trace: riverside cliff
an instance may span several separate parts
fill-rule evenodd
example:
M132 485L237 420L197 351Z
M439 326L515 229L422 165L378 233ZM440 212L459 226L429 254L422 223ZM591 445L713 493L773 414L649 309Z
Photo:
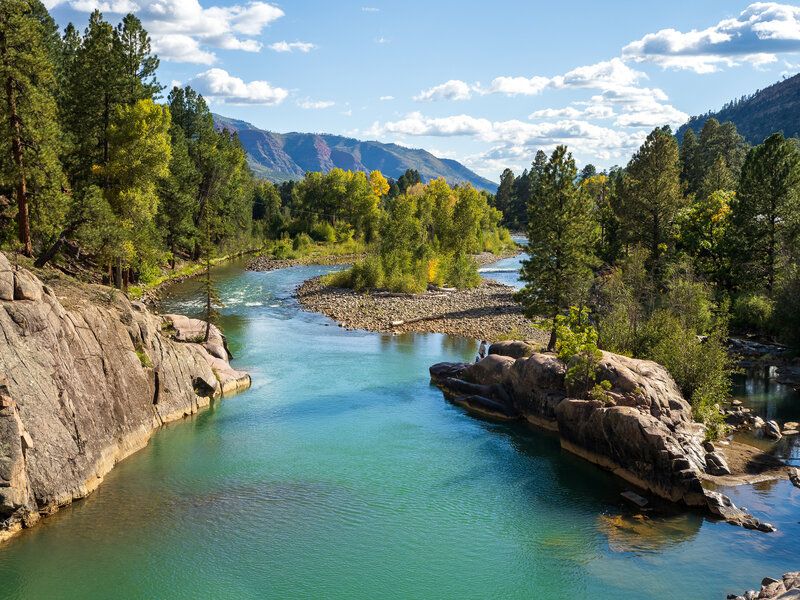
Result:
M230 394L250 386L249 375L231 369L224 337L215 327L207 344L194 343L201 322L176 315L160 317L115 291L103 291L105 301L89 300L87 293L62 296L25 269L14 268L0 252L0 541L35 523L42 517L92 492L116 463L145 446L154 430L168 422L190 415L209 405L212 398Z

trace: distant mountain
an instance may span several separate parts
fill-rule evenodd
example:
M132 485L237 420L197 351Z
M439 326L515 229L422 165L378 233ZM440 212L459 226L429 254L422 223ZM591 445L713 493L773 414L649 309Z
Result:
M715 118L721 123L730 121L734 123L739 131L749 143L756 145L762 143L766 137L776 132L782 132L786 138L800 135L800 73L788 79L779 82L754 94L729 103L719 111L693 117L675 133L680 141L687 128L691 128L697 135L708 119Z
M424 182L443 176L450 184L469 182L477 189L494 193L499 185L478 175L457 161L449 159L439 159L425 150L405 148L396 144L386 144L373 141L364 141L330 134L292 133L281 134L260 129L247 122L214 114L215 126L238 132L240 139L247 152L250 166L257 175L276 182L302 179L306 171L319 171L325 173L336 167L348 170L369 172L377 169L386 176L396 179L408 169L417 169Z

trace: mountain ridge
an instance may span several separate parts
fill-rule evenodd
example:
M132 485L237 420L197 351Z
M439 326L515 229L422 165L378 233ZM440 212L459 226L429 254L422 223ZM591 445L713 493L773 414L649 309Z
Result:
M397 179L408 169L417 169L424 182L443 176L450 184L469 182L474 188L494 193L498 184L478 175L456 160L437 157L423 149L412 149L393 143L360 140L336 134L291 132L279 133L261 129L246 121L227 117L213 113L216 128L226 128L237 133L248 155L248 161L255 174L274 182L302 179L306 171L319 171L326 173L337 167L345 170L364 171L380 170L385 176Z
M730 121L736 125L738 131L751 144L756 145L762 143L771 133L782 132L786 138L800 135L800 74L798 74L728 103L721 109L692 117L676 131L676 137L681 141L687 129L691 128L697 135L708 119L715 118L721 123Z

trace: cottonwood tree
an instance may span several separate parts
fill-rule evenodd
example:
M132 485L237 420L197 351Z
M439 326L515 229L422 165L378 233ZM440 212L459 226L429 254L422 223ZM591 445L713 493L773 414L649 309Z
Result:
M573 159L566 146L558 146L544 167L538 184L528 204L529 227L528 232L528 257L522 264L521 279L526 284L516 295L516 299L522 303L527 317L545 317L553 321L548 349L554 350L556 342L556 326L555 317L569 307L591 276L591 266L595 260L592 252L593 236L593 224L591 218L591 204L587 195L581 193L576 184L577 170Z

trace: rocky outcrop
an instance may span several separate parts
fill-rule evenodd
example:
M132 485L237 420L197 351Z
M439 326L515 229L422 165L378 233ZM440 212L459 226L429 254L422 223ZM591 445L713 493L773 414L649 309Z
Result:
M781 579L776 579L767 577L762 580L760 591L750 590L741 595L730 594L727 596L728 600L783 600L796 599L800 598L800 572L791 572L783 575Z
M730 498L721 493L713 491L706 490L705 493L708 509L715 515L734 525L764 532L771 532L775 531L775 527L769 523L762 522L753 516L736 507Z
M14 269L0 253L0 540L38 521L40 517L92 492L116 463L146 445L153 431L164 423L189 415L208 405L213 397L226 393L215 369L216 359L202 345L174 340L165 321L118 293L105 291L106 303L70 300L66 309L53 290L24 269ZM249 376L240 373L239 385L249 385ZM225 368L230 369L225 355Z
M700 478L707 473L719 475L731 473L725 459L712 445L703 446L705 427L693 421L691 409L666 369L655 363L604 352L597 371L597 381L608 381L611 387L598 399L587 400L571 397L565 383L567 368L554 354L533 353L529 344L504 342L491 346L487 357L475 363L441 363L430 368L433 381L456 403L491 417L507 419L524 418L537 425L558 432L562 447L612 472L643 490L667 500L711 509ZM736 524L766 530L756 519L734 508L729 515ZM719 511L712 511L716 516L728 518Z
M206 322L181 315L169 314L163 316L166 326L166 330L173 334L174 339L183 342L198 343L206 352L206 360L214 373L219 385L218 392L224 395L230 395L250 386L250 378L248 374L231 368L229 361L232 357L228 348L226 338L215 325L211 325L208 340L205 339Z

